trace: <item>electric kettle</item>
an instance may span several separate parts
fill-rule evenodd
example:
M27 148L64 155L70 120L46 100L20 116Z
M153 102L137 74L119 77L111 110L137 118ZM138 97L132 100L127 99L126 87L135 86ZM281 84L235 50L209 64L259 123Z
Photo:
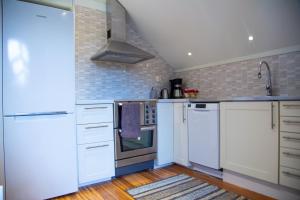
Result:
M168 99L169 97L169 92L167 88L163 88L160 93L160 98L163 99Z

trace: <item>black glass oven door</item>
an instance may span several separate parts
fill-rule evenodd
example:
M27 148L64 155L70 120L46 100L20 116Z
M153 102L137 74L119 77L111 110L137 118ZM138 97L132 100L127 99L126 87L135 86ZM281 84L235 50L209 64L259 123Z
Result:
M131 139L121 137L119 133L116 133L115 138L116 136L116 155L117 159L120 159L132 157L140 155L143 155L156 152L157 146L157 137L156 126L145 126L141 128L141 133L140 137Z

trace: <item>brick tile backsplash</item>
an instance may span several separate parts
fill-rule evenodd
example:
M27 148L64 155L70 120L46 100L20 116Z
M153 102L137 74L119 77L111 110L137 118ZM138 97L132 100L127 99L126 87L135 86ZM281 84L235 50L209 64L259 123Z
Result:
M216 99L214 98L221 99L239 96L262 96L266 94L265 90L266 76L266 68L262 66L262 79L258 79L259 62L262 60L266 60L270 66L272 77L273 95L296 96L300 96L300 52L294 52L285 54L266 57L258 59L254 59L211 67L197 69L175 73L174 77L183 78L184 86L189 87L195 87L199 89L199 98Z
M101 11L77 5L76 8L76 15L75 19L76 27L75 35L76 39L76 96L77 100L88 99L112 99L135 98L149 98L151 87L156 87L158 90L165 87L168 87L169 81L173 74L173 70L156 52L135 30L132 25L128 25L127 38L128 42L142 49L151 53L156 56L155 58L135 65L114 64L107 62L94 62L90 60L91 56L98 50L106 44L106 14Z
M183 78L185 87L197 87L200 91L199 98L228 98L236 96L258 96L265 95L266 69L263 68L262 80L257 78L259 61L265 60L269 63L272 73L273 91L274 95L300 96L300 52L296 52L257 59L252 59L244 61L181 72L174 73L172 67L167 64L157 53L150 44L146 42L130 23L128 24L127 39L128 42L140 48L153 54L156 58L134 65L115 64L106 62L94 62L89 59L98 50L106 44L106 16L104 12L97 10L77 5L76 8L76 77L76 94L77 100L86 99L112 99L135 98L148 98L152 86L158 89L169 87L169 79L174 78Z

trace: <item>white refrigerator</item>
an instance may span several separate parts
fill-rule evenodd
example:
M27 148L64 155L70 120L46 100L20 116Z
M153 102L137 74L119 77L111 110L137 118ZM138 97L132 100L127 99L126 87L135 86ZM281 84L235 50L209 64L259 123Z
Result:
M6 200L41 200L74 192L78 190L75 122L74 110L75 104L75 72L74 39L74 21L72 12L54 8L16 0L3 0L3 103L4 125L5 163L6 187Z

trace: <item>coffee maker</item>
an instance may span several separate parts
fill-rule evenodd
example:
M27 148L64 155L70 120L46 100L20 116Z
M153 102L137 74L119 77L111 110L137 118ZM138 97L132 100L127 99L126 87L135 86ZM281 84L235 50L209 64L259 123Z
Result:
M182 79L179 78L175 78L177 79L170 80L171 90L171 98L183 98L182 82Z

